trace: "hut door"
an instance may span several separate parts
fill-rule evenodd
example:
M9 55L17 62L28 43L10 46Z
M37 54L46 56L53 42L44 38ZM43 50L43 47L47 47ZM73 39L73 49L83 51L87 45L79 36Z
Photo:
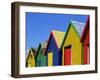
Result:
M48 66L52 66L53 62L53 54L54 53L50 52L48 54Z
M71 65L71 46L67 46L69 47L65 47L64 52L64 65Z

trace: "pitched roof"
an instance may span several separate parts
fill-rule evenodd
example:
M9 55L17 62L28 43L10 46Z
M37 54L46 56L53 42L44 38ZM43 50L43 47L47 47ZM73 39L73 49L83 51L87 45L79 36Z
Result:
M47 42L49 41L43 41L45 42L41 42L42 53L44 54L47 46Z
M84 41L84 37L85 38L87 33L89 30L89 21L90 17L88 15L88 18L86 22L86 24L82 33L81 40L81 42Z
M86 24L81 22L75 21L72 20L71 22L74 26L80 38L82 35L82 33L84 29L85 25Z
M74 28L76 32L79 37L80 38L81 38L83 30L84 30L85 25L86 24L81 22L75 21L72 20L69 24L69 25L65 34L64 38L62 42L61 47L61 49L65 41L65 39L67 35L71 25L73 25L73 29Z
M30 49L32 50L34 57L36 54L36 50L33 48Z
M27 61L31 52L31 50L35 58L36 54L36 53L35 49L31 48L30 48L27 56L27 60L26 58Z
M46 48L47 44L47 41L43 41L45 42L41 42L41 46L42 48Z
M41 50L42 55L43 54L45 54L46 47L47 45L47 41L40 43L38 47L37 52L35 58L37 61L37 58Z
M36 59L37 59L39 52L42 48L41 49L41 44L39 44L37 51L35 58Z
M57 44L58 48L60 48L65 34L65 32L57 31L58 30L53 30L52 33L54 37Z

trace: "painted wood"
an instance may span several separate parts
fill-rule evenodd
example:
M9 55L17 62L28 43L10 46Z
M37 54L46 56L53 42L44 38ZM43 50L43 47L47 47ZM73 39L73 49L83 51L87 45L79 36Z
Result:
M65 47L64 52L64 65L71 65L71 47Z
M88 15L88 18L86 22L86 25L82 34L81 41L82 44L83 42L83 64L89 64L90 62L90 36L89 25L89 21L90 17Z
M51 57L53 58L52 65L54 66L58 66L62 64L62 54L60 50L60 47L64 36L64 32L58 31L52 31L49 38L47 47L45 52L46 58L46 64L48 67L48 59L49 61L48 57L48 53L51 52L52 52L53 56Z
M48 54L48 66L52 66L53 64L53 54L54 53L50 52Z
M39 67L46 66L46 56L44 55L43 50L41 44L39 44L39 45L35 59L36 63L36 66Z
M89 61L90 57L89 59L90 54L89 56L90 52L89 54L90 50L89 52L89 30L84 41L84 48L83 46L84 50L84 55L83 53L84 60L83 64L89 64L90 62Z
M72 24L69 24L69 26L64 38L64 41L62 45L62 65L64 65L64 48L67 46L72 45L71 52L71 64L74 65L78 65L82 64L82 43L80 42L80 38L77 32Z
M26 67L35 67L35 51L31 48L29 51L26 62Z

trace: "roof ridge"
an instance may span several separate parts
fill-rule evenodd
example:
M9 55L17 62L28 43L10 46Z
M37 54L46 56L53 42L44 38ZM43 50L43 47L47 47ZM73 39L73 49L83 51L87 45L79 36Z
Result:
M56 42L58 46L58 48L60 48L63 38L65 34L65 32L61 31L57 31L57 33L52 31L52 33Z
M85 23L83 22L72 20L71 19L71 23L73 23L84 24L85 26Z
M82 35L82 33L84 29L86 23L81 22L77 21L75 21L71 20L71 22L78 33L80 38Z

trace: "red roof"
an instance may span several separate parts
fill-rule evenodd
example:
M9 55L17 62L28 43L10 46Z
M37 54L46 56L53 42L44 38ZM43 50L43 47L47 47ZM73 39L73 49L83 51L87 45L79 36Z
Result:
M82 35L80 41L82 42L85 38L86 34L89 29L89 25L90 17L89 15L88 18L86 22L86 24L82 33Z

